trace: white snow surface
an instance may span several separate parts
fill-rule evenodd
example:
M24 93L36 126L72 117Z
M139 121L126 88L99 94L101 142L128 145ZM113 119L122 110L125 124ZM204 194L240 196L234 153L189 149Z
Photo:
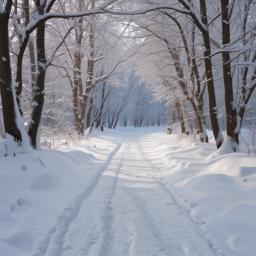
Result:
M95 256L187 256L232 256L255 256L256 248L256 157L240 153L217 155L213 144L201 144L186 136L167 135L162 131L154 129L130 129L126 128L95 135L75 143L69 142L55 150L43 150L17 154L16 157L0 157L0 256L78 256L82 255Z

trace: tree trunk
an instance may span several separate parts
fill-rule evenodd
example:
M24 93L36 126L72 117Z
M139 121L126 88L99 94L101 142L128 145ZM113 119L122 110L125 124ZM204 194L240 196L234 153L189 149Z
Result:
M32 106L31 121L28 132L32 146L35 148L39 146L37 140L38 132L41 119L44 102L45 90L45 86L46 64L45 41L45 21L38 26L36 33L37 39L36 37L37 57L37 73L36 84L32 91ZM44 15L44 5L38 6L38 11L40 15Z
M184 118L182 109L181 105L177 100L176 105L176 109L178 118L180 122L181 128L181 133L186 134L186 130Z
M193 100L194 99L190 99L191 104L194 110L194 111L196 118L196 123L199 131L200 137L200 141L203 142L207 142L207 134L205 134L205 130L203 124L202 115L201 117L200 112L198 108Z
M83 136L84 134L84 120L83 120L79 118L80 119L76 120L75 124L75 128L78 135Z
M237 111L234 105L233 83L232 79L231 70L231 64L230 55L229 51L224 49L222 53L223 69L223 76L225 92L225 98L226 118L227 136L231 138L232 144L234 144L232 147L233 150L236 151L239 143L239 135L236 130L237 126ZM223 47L229 47L230 43L230 26L229 21L230 23L229 12L229 0L221 0L221 5L222 27L222 39Z
M92 122L93 104L93 100L92 96L88 97L90 98L88 106L87 105L88 109L86 115L86 128L88 128L92 126L93 125Z
M36 85L36 68L35 51L33 42L30 38L28 42L29 51L30 63L31 81L31 88L33 89ZM29 0L23 0L23 8L24 12L25 22L26 26L29 23L30 19L30 11ZM22 76L20 82L22 83Z
M88 42L89 54L87 62L87 77L83 94L83 103L81 109L81 119L84 121L86 117L86 127L88 123L89 126L90 125L91 113L92 109L89 108L91 108L90 101L93 99L90 97L91 91L92 91L95 65L94 57L95 59L95 39L94 20L94 16L92 16L90 21L89 22L89 29ZM91 8L94 9L95 7L95 0L91 0Z
M83 135L83 128L81 115L82 101L81 103L82 93L82 89L81 68L81 54L79 49L79 51L77 50L74 55L74 75L73 73L74 79L72 91L72 101L73 107L75 128L76 132L80 135Z
M204 141L207 143L209 143L209 139L207 134L206 125L204 113L203 108L203 101L202 99L198 105L198 112L201 118L202 122L203 129Z
M0 39L1 37L0 44L0 85L1 97L3 112L3 116L4 122L5 132L13 136L14 140L18 142L22 141L21 133L17 125L16 120L15 102L13 89L12 82L12 78L10 62L9 41L9 30L8 32L9 15L5 13L0 13Z
M208 94L209 107L211 124L217 148L218 148L222 145L223 139L218 120L217 113L217 108L215 92L213 76L213 73L211 57L211 51L210 38L208 29L203 31L202 32L204 43L205 50L204 53L204 60L207 84ZM208 27L207 9L205 0L200 0L200 4L201 20L205 27Z

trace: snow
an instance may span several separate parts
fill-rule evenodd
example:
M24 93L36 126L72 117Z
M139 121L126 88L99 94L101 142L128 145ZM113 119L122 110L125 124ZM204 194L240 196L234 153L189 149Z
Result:
M45 236L56 221L61 223L66 225L69 221L68 217L61 219L62 212L67 213L68 209L78 205L79 197L83 190L90 189L91 184L101 165L110 154L110 150L114 148L116 144L100 139L88 140L89 145L87 146L82 143L69 149L63 149L59 151L35 151L28 154L19 154L15 157L0 157L0 191L1 195L0 200L0 246L1 256L14 255L31 255L37 248L40 239ZM83 168L88 161L92 165L86 165L87 169ZM97 149L98 145L102 145L98 151Z
M236 144L235 140L230 137L226 135L225 134L223 141L223 142L221 146L216 153L217 155L228 154L230 153L239 151L239 147L237 143Z
M169 135L158 129L136 129L126 128L94 135L76 142L66 138L67 143L62 143L58 150L44 150L19 153L15 156L3 157L4 149L4 141L0 143L3 148L0 159L0 246L1 256L18 255L48 256L103 255L117 256L124 255L148 255L231 256L254 256L256 249L255 239L256 231L255 217L256 213L256 158L242 153L215 155L215 144L203 144L195 142L193 138L187 136Z
M214 248L217 248L219 255L240 255L253 256L256 249L255 241L256 227L254 220L254 216L256 216L256 161L255 156L249 156L243 153L217 154L212 144L206 145L197 144L193 140L189 141L188 138L172 135L168 138L164 135L158 134L154 134L147 137L154 151L149 151L147 157L157 165L168 187L177 196L177 200L188 212L193 221L199 225L204 237L208 237ZM162 153L156 155L156 151Z

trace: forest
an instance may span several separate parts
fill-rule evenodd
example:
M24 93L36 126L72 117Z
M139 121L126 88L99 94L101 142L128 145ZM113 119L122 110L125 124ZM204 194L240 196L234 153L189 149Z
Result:
M112 256L181 255L254 256L256 228L252 217L256 212L256 93L256 0L0 0L0 195L0 251L4 251L4 256L16 255L51 256L71 255ZM43 214L39 222L29 220ZM119 246L116 241L119 236L124 239ZM127 218L127 223L122 223L121 218ZM173 220L166 217L168 211ZM178 235L173 237L172 228ZM52 214L51 222L46 220Z

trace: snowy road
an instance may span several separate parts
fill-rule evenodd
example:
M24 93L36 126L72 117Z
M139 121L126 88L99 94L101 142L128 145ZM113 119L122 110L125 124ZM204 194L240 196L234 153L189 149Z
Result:
M170 187L166 186L164 177L162 177L161 172L149 159L148 153L152 152L151 144L143 140L143 134L137 134L126 139L121 136L114 138L117 142L116 146L108 158L94 177L92 181L72 203L66 207L46 236L38 243L32 256L79 256L83 255L92 256L154 256L181 256L185 255L194 256L209 256L216 255L208 241L202 236L198 227L190 218L184 209L178 204Z

